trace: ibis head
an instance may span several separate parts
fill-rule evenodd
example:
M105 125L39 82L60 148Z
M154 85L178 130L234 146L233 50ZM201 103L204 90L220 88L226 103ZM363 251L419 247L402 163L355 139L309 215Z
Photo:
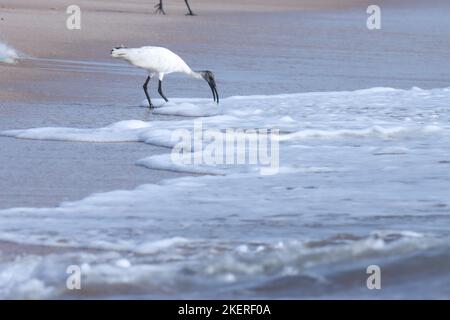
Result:
M125 58L127 55L127 47L123 46L113 48L111 51L111 56L114 58Z
M206 82L207 82L211 89L213 96L214 101L218 103L216 104L219 104L219 95L217 90L217 86L215 80L214 74L210 71L202 71L198 72Z

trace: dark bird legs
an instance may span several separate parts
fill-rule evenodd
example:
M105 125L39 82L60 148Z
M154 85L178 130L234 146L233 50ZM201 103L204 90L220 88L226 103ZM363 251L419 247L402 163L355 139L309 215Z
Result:
M165 15L166 14L163 8L163 4L162 0L160 0L160 2L153 7L156 9L155 12L156 13Z
M154 108L153 104L152 104L150 96L148 92L148 85L152 77L148 76L143 86L144 91L149 104L149 108L151 109ZM159 80L158 88L158 92L163 99L167 102L168 102L168 100L164 94L162 88L162 82L163 81Z
M144 91L147 98L149 104L149 108L151 109L154 108L154 107L151 101L148 91L148 85L151 79L151 78L152 77L148 76L143 86Z
M158 4L155 5L155 13L161 14L165 15L167 13L164 11L163 4L163 0L160 0ZM194 16L196 16L195 15L191 9L190 5L189 4L188 0L185 0L186 5L188 9L188 13L185 15Z
M159 80L158 88L158 92L163 99L167 102L168 102L168 100L164 94L162 90L162 82L163 81Z
M185 15L195 16L195 15L191 9L189 4L188 1L189 0L185 0L185 2L189 12Z

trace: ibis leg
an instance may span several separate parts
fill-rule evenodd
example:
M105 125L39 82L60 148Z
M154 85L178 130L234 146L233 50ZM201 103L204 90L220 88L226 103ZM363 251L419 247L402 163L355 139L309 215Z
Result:
M149 77L151 76L148 76L143 86L144 91L147 98L149 104L149 108L153 108L153 105L150 98L148 91L148 85L151 78Z
M158 4L155 5L155 10L156 8L155 13L166 15L164 14L166 14L163 8L163 4L162 0L160 0Z
M167 102L168 102L168 100L164 94L162 90L162 81L160 80L159 79L158 92L163 99Z
M194 16L195 16L195 15L191 9L189 4L188 1L189 0L185 0L185 2L189 12L188 11L187 15Z

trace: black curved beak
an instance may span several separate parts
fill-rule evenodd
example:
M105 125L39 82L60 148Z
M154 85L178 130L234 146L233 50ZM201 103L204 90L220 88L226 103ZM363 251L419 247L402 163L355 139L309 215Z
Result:
M210 87L213 95L214 102L217 102L215 103L219 104L219 95L218 93L216 84L213 73L210 71L205 71L201 72L203 77Z
M210 87L213 94L213 98L216 103L219 104L219 95L218 93L216 84L214 79L211 79L208 83Z

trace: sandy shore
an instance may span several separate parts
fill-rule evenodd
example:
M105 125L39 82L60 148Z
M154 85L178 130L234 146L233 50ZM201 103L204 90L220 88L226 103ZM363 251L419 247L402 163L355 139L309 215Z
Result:
M212 45L219 44L229 37L233 37L234 28L245 22L238 16L243 13L256 13L301 10L310 10L344 8L361 2L353 0L334 1L330 0L310 1L285 0L281 1L245 1L245 5L238 1L208 1L204 0L192 1L192 6L199 15L195 18L183 16L186 10L183 1L173 0L165 2L167 16L153 14L153 0L118 1L89 1L83 0L76 2L82 10L82 29L78 31L71 31L66 28L66 9L73 1L42 0L33 2L22 0L1 0L0 41L5 41L28 57L38 57L80 60L110 61L108 52L112 46L123 44L130 46L140 46L146 44L164 45L184 51L186 47L193 47L208 43ZM75 98L71 95L72 90L68 90L57 84L63 82L72 87L82 81L89 81L85 75L74 71L70 76L40 67L33 63L23 63L13 67L1 66L3 75L0 79L0 86L5 89L0 94L1 101L58 101ZM44 89L33 82L50 81L50 85ZM93 80L108 81L98 73ZM244 24L241 31L247 33Z
M326 91L354 88L353 82L348 86L348 76L342 72L343 64L353 64L351 68L365 68L362 75L376 77L381 81L371 81L377 85L403 86L418 85L401 74L411 68L407 54L414 56L421 53L415 51L422 45L430 48L437 44L418 41L413 51L404 44L400 44L406 55L403 59L389 53L395 54L397 42L404 39L413 45L417 34L414 29L426 21L407 19L412 8L423 6L420 10L426 10L433 7L416 1L405 1L399 0L378 2L384 8L401 8L399 17L392 21L383 20L384 25L404 24L405 29L368 33L365 27L367 5L371 1L345 0L320 0L246 1L244 5L239 1L212 1L200 0L192 1L192 6L199 15L193 18L184 16L186 9L183 1L174 0L166 1L167 16L153 14L153 0L118 1L77 1L82 10L82 30L73 31L66 29L66 8L73 3L69 1L43 0L30 2L23 0L0 0L0 41L6 41L26 57L114 63L109 56L110 47L122 44L132 47L148 44L166 46L180 53L193 66L208 67L223 73L219 75L222 82L234 80L245 75L237 73L253 71L267 83L279 72L280 76L286 66L277 64L295 63L306 67L299 70L303 79L311 75L321 79L322 86L307 86L312 81L302 81L294 92L316 90ZM67 68L60 68L31 59L15 66L1 65L0 98L2 102L64 102L95 101L111 103L130 97L131 88L141 85L140 71L130 70L128 76L112 77L107 66L94 73L84 66L73 68L67 74ZM257 91L250 87L237 91L225 83L224 95L267 93L267 88L262 87ZM259 54L265 59L271 58L275 68L281 70L273 72L264 64L262 68L251 70L253 62ZM385 79L393 76L388 73L393 67L385 63L395 65L400 71L394 80L401 80L405 83L388 83ZM334 56L328 61L315 61L324 49ZM414 74L428 81L435 70L426 71ZM331 84L323 81L324 77L346 78ZM280 57L266 57L265 53L275 49L274 54L278 55L276 47L280 49ZM361 66L359 60L370 54L368 66ZM297 57L297 61L279 60L289 54ZM355 84L362 88L367 81L354 80ZM439 50L447 50L448 44L441 42ZM435 0L436 5L446 5L443 1ZM332 12L342 12L335 18ZM187 83L186 92L193 89ZM327 64L326 69L321 69L323 62ZM412 24L411 32L405 27ZM398 21L401 15L404 21ZM423 68L429 68L423 62ZM324 16L319 13L330 13Z

